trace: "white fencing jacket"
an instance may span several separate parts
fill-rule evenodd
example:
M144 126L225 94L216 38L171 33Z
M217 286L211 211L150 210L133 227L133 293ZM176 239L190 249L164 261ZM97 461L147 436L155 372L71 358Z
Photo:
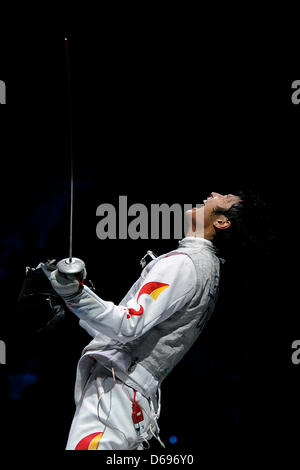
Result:
M213 312L218 293L220 260L216 255L216 251L212 242L202 238L187 237L180 241L178 249L155 259L145 267L140 276L119 305L101 299L85 285L81 292L65 302L67 306L79 317L81 326L94 338L84 350L78 365L75 389L75 401L79 402L85 384L95 361L103 365L103 373L110 373L113 366L117 376L126 383L134 387L148 397L153 397L163 380L189 349L197 338Z

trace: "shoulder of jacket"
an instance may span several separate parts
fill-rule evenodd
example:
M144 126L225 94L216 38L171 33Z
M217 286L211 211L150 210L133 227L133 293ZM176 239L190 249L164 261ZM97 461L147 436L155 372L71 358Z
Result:
M180 252L172 252L165 255L164 255L157 260L157 264L161 266L172 266L173 268L177 266L179 267L183 267L184 265L189 266L193 266L193 262L188 253Z

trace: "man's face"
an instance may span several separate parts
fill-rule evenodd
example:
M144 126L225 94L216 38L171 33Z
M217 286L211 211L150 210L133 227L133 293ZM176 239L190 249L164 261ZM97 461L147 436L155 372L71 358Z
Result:
M205 212L210 212L210 213L216 210L217 208L223 210L229 210L233 204L235 204L241 201L239 197L232 194L224 195L214 192L212 192L208 198L203 201L205 208Z
M215 223L219 216L215 213L216 209L223 210L229 210L233 204L240 202L241 200L238 196L231 194L225 195L219 194L221 193L212 192L208 198L203 200L203 205L186 212L186 217L189 225L192 227L193 231L197 231L203 232L211 227Z

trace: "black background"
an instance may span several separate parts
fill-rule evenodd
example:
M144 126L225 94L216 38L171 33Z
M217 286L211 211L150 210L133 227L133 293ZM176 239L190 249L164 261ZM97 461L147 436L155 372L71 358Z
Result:
M7 344L7 365L0 365L3 448L14 449L15 445L30 455L47 448L62 454L74 411L73 392L77 360L90 338L78 325L76 319L70 319L55 331L41 338L22 326L15 310L17 297L23 281L25 267L53 257L59 259L68 256L69 192L69 130L66 63L64 37L68 35L70 44L75 177L74 255L83 259L101 297L118 303L139 275L139 260L149 248L160 254L176 247L177 240L99 240L96 236L96 207L105 201L117 205L119 195L128 195L128 205L138 202L150 207L152 203L198 204L211 191L228 193L237 188L252 188L266 198L272 205L272 222L277 241L270 253L228 265L216 312L199 340L162 385L161 438L167 445L166 453L191 451L195 456L208 445L217 448L226 441L233 453L242 442L252 456L258 447L267 448L267 442L290 442L295 434L299 412L298 394L300 369L291 362L291 343L300 337L297 303L299 267L297 231L298 220L298 137L300 122L300 109L291 102L291 80L268 73L256 59L242 60L238 53L233 59L225 48L209 55L205 46L191 30L160 28L135 29L122 26L111 19L97 34L67 31L15 35L2 43L1 78L7 85L7 106L1 106L1 299L0 338ZM17 383L28 373L29 383L23 390ZM151 452L160 452L159 444L152 440ZM171 435L177 435L177 444L168 443Z

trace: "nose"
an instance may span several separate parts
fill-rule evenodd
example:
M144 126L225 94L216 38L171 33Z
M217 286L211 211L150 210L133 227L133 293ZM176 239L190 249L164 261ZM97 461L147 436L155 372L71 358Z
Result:
M212 198L222 196L221 194L215 192L211 192L211 196Z

